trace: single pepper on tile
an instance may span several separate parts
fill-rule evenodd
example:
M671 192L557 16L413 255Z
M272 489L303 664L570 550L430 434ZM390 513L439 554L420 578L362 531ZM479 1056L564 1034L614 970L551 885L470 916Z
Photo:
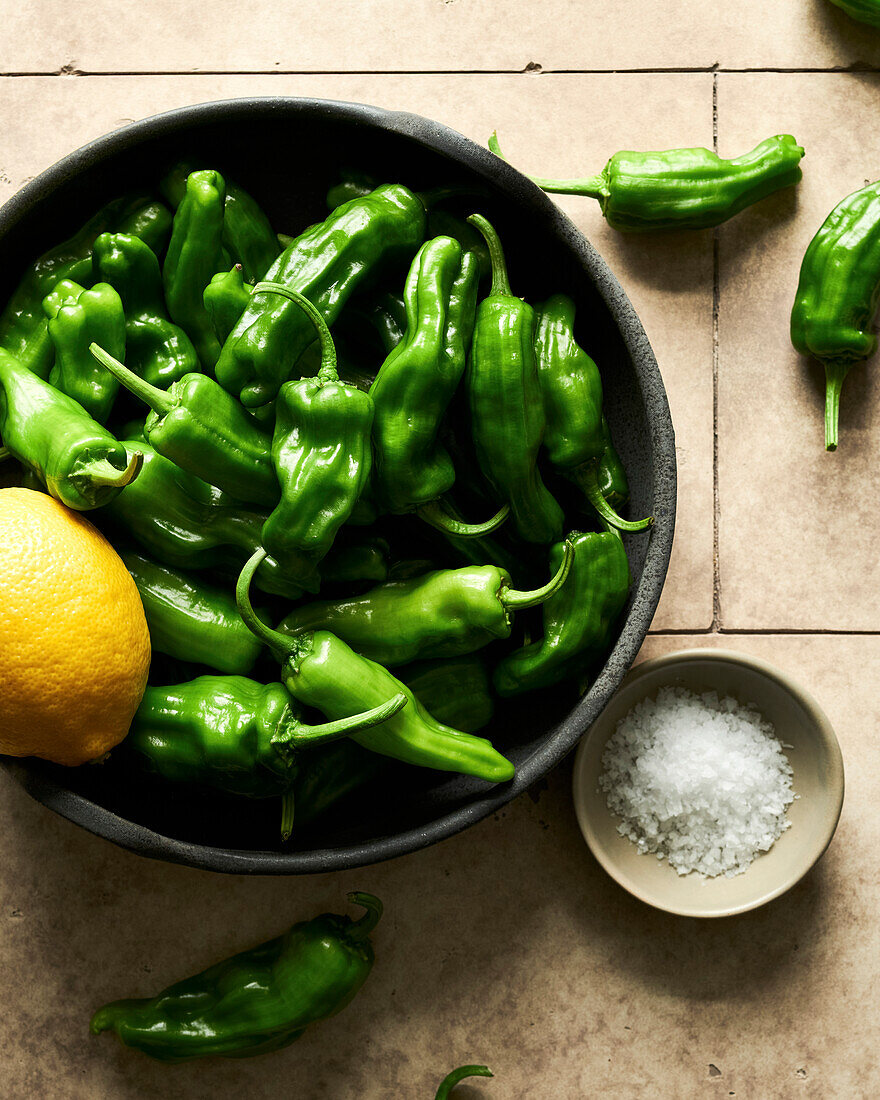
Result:
M126 363L129 368L151 385L165 389L185 375L202 370L195 349L186 333L169 319L164 302L161 272L156 253L142 240L130 234L120 233L103 233L95 240L92 258L94 278L112 285L119 295L124 308L126 325Z
M546 417L546 426L543 444L552 465L577 485L596 512L609 524L621 530L641 531L653 523L651 516L635 522L622 519L603 494L600 482L606 480L602 467L609 441L602 411L602 383L596 364L577 342L574 335L575 303L568 295L557 294L535 307L536 317L535 348L538 376Z
M574 555L566 542L556 564L554 576L542 587L528 592L513 590L510 575L495 565L438 571L406 581L387 582L362 595L334 601L313 601L296 608L278 624L279 632L294 637L305 631L329 630L362 655L389 667L420 659L452 657L469 653L511 633L513 612L542 604L565 583Z
M719 225L748 207L781 189L798 183L803 176L799 163L805 152L791 135L776 135L761 142L753 150L736 158L724 159L711 150L702 147L650 152L623 151L615 154L608 162L600 175L582 179L551 179L529 176L541 189L549 193L584 195L597 199L608 224L620 231L635 232L710 228ZM503 158L495 133L488 142L490 151Z
M248 593L252 576L266 555L262 548L251 557L239 577L235 596L243 619L282 665L282 679L289 692L303 703L316 708L331 720L346 717L383 703L403 692L409 702L399 713L375 728L352 734L353 740L369 750L413 765L466 774L492 782L505 782L514 776L514 766L486 740L449 727L436 720L418 701L412 691L382 666L354 652L344 641L328 631L308 631L291 638L266 626L253 612Z
M468 1077L491 1077L495 1075L484 1065L464 1065L450 1072L441 1083L435 1096L435 1100L448 1100L455 1086Z
M91 354L107 375L120 382L151 409L144 426L145 439L158 453L192 475L217 487L244 503L274 509L281 494L271 455L272 438L235 399L211 377L200 373L189 374L173 383L167 391L150 385L97 344L91 344Z
M122 302L116 291L108 283L97 283L88 290L70 280L61 280L44 300L43 305L48 321L48 331L54 348L55 360L48 379L51 385L74 399L99 423L105 424L112 409L119 386L118 381L95 362L89 352L89 345L95 340L107 347L111 354L123 358L125 353L125 319Z
M880 28L880 0L831 0L831 2L840 8L852 18L865 24Z
M871 356L877 348L877 335L871 330L880 297L880 185L879 181L867 185L846 197L832 210L810 243L802 261L798 286L791 314L790 330L792 343L800 353L812 355L823 364L826 378L825 417L825 449L831 451L837 449L840 394L844 379L854 364Z
M382 904L374 895L351 892L349 901L367 910L359 920L325 913L311 921L294 924L285 934L217 964L196 975L173 984L153 998L117 1000L102 1007L93 1015L89 1030L96 1035L111 1029L124 1044L169 1064L205 1056L247 1057L282 1049L301 1037L310 1025L339 1013L351 1001L369 976L374 956L369 937L382 915Z
M631 583L628 559L619 534L612 527L602 532L569 534L573 550L571 570L565 582L543 605L543 637L507 656L496 667L493 680L496 691L505 696L543 688L580 675L596 660L607 653L614 624L626 603ZM563 546L558 543L551 549L551 567L561 562Z
M332 324L353 292L390 262L410 259L425 237L425 208L418 197L401 185L384 185L365 196L343 204L320 223L305 230L283 251L266 273L265 279L305 295L314 304L328 325ZM282 384L295 375L300 354L315 340L313 323L294 302L279 295L255 295L224 345L216 366L217 380L232 393L239 393L243 404L253 408L273 400Z
M34 473L53 497L74 510L88 510L105 505L135 480L141 468L142 457L119 442L84 410L79 403L42 380L4 349L0 349L0 437L10 453Z
M558 540L563 533L563 511L545 485L538 470L538 455L546 423L534 349L535 313L530 305L511 293L501 241L491 224L477 213L468 219L485 237L492 260L492 282L490 294L479 304L465 379L473 440L480 469L504 504L508 504L518 535L527 542L545 544Z

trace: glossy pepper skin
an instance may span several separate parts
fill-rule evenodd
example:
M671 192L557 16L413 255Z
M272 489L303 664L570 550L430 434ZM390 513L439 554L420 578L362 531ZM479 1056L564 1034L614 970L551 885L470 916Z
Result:
M149 630L152 650L184 661L205 665L222 673L244 675L252 669L263 647L241 621L232 594L228 591L154 561L131 549L116 548L136 584L143 604Z
M316 591L319 585L317 566L329 550L340 527L349 518L369 478L372 463L371 432L375 408L369 394L339 380L334 344L322 315L306 297L275 284L261 283L254 289L255 296L293 296L293 307L301 309L316 329L321 344L321 365L316 377L284 383L277 395L271 453L281 499L262 528L262 541L268 552L307 590Z
M225 196L225 181L218 172L210 170L192 172L187 178L185 195L175 214L171 237L162 272L165 297L171 319L185 331L195 347L202 365L209 368L214 366L220 353L220 345L204 303L204 292L216 272L223 266L221 253Z
M853 19L880 29L880 3L876 0L830 0Z
M95 241L92 259L94 278L110 284L119 294L125 312L126 326L126 366L151 385L166 388L183 376L201 369L195 348L186 333L169 319L164 303L161 271L156 254L145 242L128 233L104 233Z
M204 305L209 315L216 336L221 345L225 342L249 303L253 288L244 281L242 264L236 264L227 272L220 272L214 275L203 293Z
M442 1081L435 1096L435 1100L447 1100L457 1084L469 1077L491 1077L495 1075L484 1065L466 1065L457 1068L449 1073Z
M508 696L549 686L580 675L608 649L612 629L627 600L631 579L627 557L621 538L614 529L596 533L574 533L569 536L573 549L572 568L566 581L543 605L543 638L506 656L496 668L493 680L495 688L501 695ZM562 561L563 546L557 543L551 550L551 566Z
M546 417L546 427L543 444L551 464L578 485L591 505L607 523L622 530L639 531L651 525L651 517L638 521L624 521L602 493L600 482L604 479L601 468L607 445L607 430L602 411L602 383L596 364L577 342L574 335L575 305L569 295L557 294L535 307L537 318L535 347L538 376Z
M311 921L294 924L284 935L236 955L170 987L153 998L118 1000L102 1007L92 1017L90 1028L93 1035L112 1029L123 1043L168 1064L205 1056L246 1057L281 1049L302 1036L308 1026L341 1011L354 997L368 977L373 963L373 952L369 937L381 916L382 903L370 894L352 893L348 900L368 910L358 921L326 913Z
M263 549L254 554L240 574L236 594L239 610L245 622L283 664L282 679L288 690L300 701L321 711L331 720L344 718L373 706L379 706L403 692L408 703L399 712L379 726L351 735L356 742L369 750L410 764L474 776L492 782L504 782L513 777L515 767L486 740L453 729L437 721L418 701L411 690L382 666L356 653L340 639L327 631L310 632L291 638L267 627L253 614L248 596L251 577L265 554Z
M72 237L48 251L33 262L0 315L0 345L41 378L46 379L52 366L54 354L42 305L44 299L62 278L82 283L89 281L92 247L97 236L109 229L128 229L149 238L158 248L164 244L170 224L170 213L160 204L146 201L142 195L114 200L103 207Z
M418 661L399 669L398 677L408 685L423 706L439 721L468 733L474 733L488 725L494 715L494 706L489 675L483 660L477 655L469 654L444 660Z
M827 450L837 449L840 393L844 379L855 362L868 358L877 348L877 338L871 327L880 297L880 182L874 182L847 196L833 209L810 243L802 261L798 288L792 310L790 330L792 343L799 352L814 356L823 363L826 377L825 444Z
M374 482L380 500L391 512L404 513L440 499L454 485L455 473L452 461L439 436L442 419L463 375L475 317L478 276L477 260L450 237L437 237L422 245L410 269L404 293L407 322L404 337L384 361L370 390L376 410L373 432L376 465Z
M364 594L337 601L313 601L295 609L279 623L278 630L293 637L303 631L329 630L365 657L389 667L420 659L453 657L473 651L511 633L513 611L540 605L564 582L570 565L570 554L565 555L550 583L530 592L513 591L509 574L496 566L488 566L436 571L407 581L388 582Z
M478 214L469 219L485 237L492 259L492 283L490 294L479 304L466 374L466 385L474 444L480 469L503 502L508 504L518 535L527 542L543 544L559 540L563 526L563 511L544 484L537 467L538 454L545 428L545 418L534 350L535 315L531 306L511 293L501 242L492 226Z
M270 508L277 504L280 493L271 454L271 439L234 397L207 375L195 373L187 375L172 384L168 391L151 386L97 344L92 344L91 355L106 372L151 407L144 426L144 438L157 452L188 473L219 488L242 502Z
M600 175L584 179L556 180L529 176L538 186L549 193L578 194L596 198L609 225L620 231L634 232L701 229L717 226L753 204L781 189L798 183L803 176L799 164L804 152L791 135L778 135L764 140L748 153L732 159L721 159L716 152L700 147L654 152L620 151L610 159ZM496 155L502 155L494 133L488 145Z
M53 497L74 510L89 510L106 504L138 476L142 460L138 454L130 452L84 410L80 404L42 380L6 351L0 348L0 437L8 451L35 474Z
M351 294L386 263L411 257L425 238L425 209L418 197L401 185L384 185L367 195L343 204L323 222L311 227L293 241L269 268L265 279L302 293L315 305L328 325L334 322ZM239 394L243 404L252 408L274 400L282 384L295 374L298 358L314 339L313 323L291 300L277 295L254 297L227 340L216 366L216 377L228 391Z

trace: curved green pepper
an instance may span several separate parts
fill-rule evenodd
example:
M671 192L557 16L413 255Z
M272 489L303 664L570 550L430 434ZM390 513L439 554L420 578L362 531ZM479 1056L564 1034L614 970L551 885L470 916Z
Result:
M831 451L837 448L840 393L844 379L854 363L873 355L878 339L870 327L880 299L880 184L878 180L846 197L833 209L808 246L801 265L799 283L791 315L791 341L800 353L813 355L824 364L826 380L825 423L825 448Z
M545 427L545 418L534 350L535 316L531 306L511 293L501 242L491 224L478 214L469 219L486 238L492 260L492 286L489 295L479 304L466 376L473 439L480 468L503 502L508 504L518 533L526 542L549 543L562 537L563 511L543 483L536 463Z
M0 436L10 453L37 475L50 494L72 509L87 510L105 505L136 479L143 459L136 453L131 453L84 410L78 402L57 390L25 367L12 355L0 347Z
M164 304L161 272L157 256L149 246L133 235L121 233L104 233L95 240L92 259L95 278L110 284L119 294L125 312L126 324L126 361L129 368L151 385L166 388L185 375L201 370L195 348L186 333L169 319Z
M625 605L631 582L628 560L621 538L612 528L605 532L569 535L573 553L571 570L566 581L543 606L544 631L542 639L518 650L504 658L496 668L493 683L499 694L507 696L550 686L563 680L581 675L592 663L607 652L614 623ZM551 550L551 564L558 564L562 557L563 545L557 544Z
M777 135L763 141L748 153L736 158L722 159L713 151L702 147L653 152L620 151L610 159L600 175L583 179L551 179L529 176L545 192L583 195L598 199L607 223L619 231L634 232L709 228L719 225L748 207L781 189L798 183L803 178L799 163L805 152L791 135ZM491 151L502 158L496 134L488 142Z
M831 2L841 9L853 19L876 28L880 28L880 3L876 0L831 0Z
M228 271L215 274L203 292L203 301L210 318L216 336L221 345L225 342L249 303L253 288L244 281L242 264L236 264Z
M94 340L107 347L113 355L122 358L125 353L125 319L122 302L115 290L108 283L98 283L88 290L69 280L61 280L43 302L48 320L48 330L55 352L55 362L49 375L49 383L78 402L92 418L104 425L111 412L119 386L118 381L97 365L89 353L89 346Z
M215 965L169 987L153 998L119 1000L101 1007L92 1017L90 1028L93 1035L112 1029L123 1043L165 1063L174 1063L212 1055L240 1058L282 1049L301 1037L309 1025L338 1013L352 1000L369 975L374 958L369 936L383 913L381 902L371 894L351 893L348 900L368 910L360 920L328 914L294 925L287 933Z
M484 1065L464 1065L450 1072L441 1083L435 1096L435 1100L447 1100L451 1093L453 1088L463 1080L470 1077L491 1077L495 1075Z
M536 606L549 598L564 583L570 567L572 554L570 549L564 552L552 579L541 588L528 592L513 591L509 574L495 565L438 571L406 581L388 582L362 595L338 601L313 601L293 610L277 627L282 634L295 636L305 631L330 630L362 655L387 666L404 664L417 659L451 657L474 651L493 640L507 638L512 630L512 612Z
M283 664L282 679L288 690L300 701L319 710L332 720L346 717L387 701L400 693L406 696L408 705L383 724L351 736L356 742L369 750L410 764L466 774L494 782L505 782L514 776L514 766L487 741L443 725L425 710L410 690L382 666L356 653L337 637L326 631L310 632L291 638L268 628L255 615L249 601L248 590L253 573L265 556L265 550L257 550L240 574L236 594L239 610L245 622Z
M362 198L343 204L323 222L306 230L275 260L264 278L302 293L315 305L328 325L334 322L351 294L385 263L413 255L425 236L425 211L420 199L402 185L384 185ZM243 404L252 408L273 400L282 384L294 374L299 356L315 340L312 322L294 303L280 296L260 296L252 300L225 343L216 366L216 379L231 392L239 392Z

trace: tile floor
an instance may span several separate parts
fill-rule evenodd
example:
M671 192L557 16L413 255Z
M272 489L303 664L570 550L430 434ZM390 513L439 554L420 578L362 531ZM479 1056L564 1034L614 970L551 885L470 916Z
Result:
M50 815L3 777L0 822L5 855L0 875L1 1094L11 1100L139 1100L153 1097L420 1100L452 1064L486 1060L498 1078L460 1089L462 1098L815 1098L872 1096L880 1083L876 1038L880 889L873 858L878 842L880 631L875 501L880 395L871 365L853 371L843 396L840 451L824 455L816 375L789 347L787 321L803 249L836 199L877 175L880 40L823 0L700 2L525 0L302 0L298 4L214 2L208 12L162 1L145 10L113 0L74 5L31 0L4 12L0 59L0 201L69 150L113 128L174 106L241 95L286 94L357 100L431 115L482 142L496 126L513 163L549 175L591 174L618 148L712 145L732 156L773 132L793 132L807 148L804 182L710 233L632 240L612 233L589 200L563 199L561 204L612 265L643 319L666 381L679 445L679 519L670 575L644 656L697 645L727 646L768 658L809 685L836 725L848 766L848 795L839 832L825 859L791 894L743 918L703 924L650 911L609 881L582 846L570 803L568 765L498 816L428 851L357 873L292 880L228 878L139 860ZM387 902L375 972L356 1005L285 1052L262 1059L166 1069L85 1033L89 1010L106 998L152 991L194 967L273 934L289 920L333 907L354 887L377 891Z

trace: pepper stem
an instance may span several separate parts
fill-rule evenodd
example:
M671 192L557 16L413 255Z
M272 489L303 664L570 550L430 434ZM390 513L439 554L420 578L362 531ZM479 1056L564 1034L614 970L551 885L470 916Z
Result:
M595 198L601 202L608 198L609 193L605 176L601 175L579 179L551 179L527 175L529 179L545 192L552 193L579 195ZM497 137L497 132L493 132L488 141L489 150L503 160L507 161L502 152Z
M566 473L583 491L588 501L599 515L612 526L621 531L639 532L648 528L654 523L653 515L637 521L628 521L619 516L602 494L598 480L598 463L593 461L581 465Z
M128 464L124 470L120 470L115 467L106 459L102 459L89 463L85 469L78 472L86 474L90 483L99 486L124 487L134 480L140 471L144 457L141 452L136 451L131 453Z
M489 295L513 297L510 285L503 247L496 231L489 221L480 214L472 214L466 219L468 223L476 227L486 242L490 256L492 272L492 283Z
M408 702L407 696L401 692L382 704L363 712L325 723L314 725L303 724L291 714L285 721L286 731L276 731L271 740L273 744L289 745L294 748L315 745L338 740L356 731L376 726L387 720L403 708Z
M275 293L287 298L298 306L311 320L318 334L321 348L321 365L316 377L323 383L338 380L337 358L334 342L324 317L311 301L300 293L279 283L270 281L262 281L255 285L252 296L261 293Z
M451 535L467 538L480 537L491 533L503 524L509 515L509 506L505 505L490 519L481 524L469 524L450 515L443 507L441 501L433 501L419 507L416 511L420 518L438 530Z
M295 815L295 801L293 789L290 789L282 795L281 806L281 822L280 831L282 843L288 841L293 830Z
M463 1080L469 1077L495 1077L486 1065L465 1065L451 1071L441 1083L434 1100L446 1100L455 1086Z
M825 430L825 450L830 451L836 451L838 444L838 430L839 406L842 387L843 382L852 364L841 360L834 360L825 363L826 391L824 422Z
M355 942L361 941L367 938L377 925L383 913L383 904L377 897L369 893L357 892L350 892L347 896L351 903L364 907L367 911L361 918L353 923L347 934L348 939Z
M498 596L502 604L507 610L523 610L542 603L554 593L565 583L573 561L574 549L570 541L566 540L563 545L563 558L556 573L550 581L540 588L530 591L503 590Z
M268 555L264 547L260 547L248 560L242 569L236 585L236 603L240 616L249 630L269 648L275 658L283 662L296 647L290 638L271 628L256 615L250 600L249 591L251 580L258 567Z
M168 396L166 392L152 385L125 366L94 342L89 345L89 350L93 357L113 375L117 378L120 383L159 415L166 415L179 405L179 402Z

